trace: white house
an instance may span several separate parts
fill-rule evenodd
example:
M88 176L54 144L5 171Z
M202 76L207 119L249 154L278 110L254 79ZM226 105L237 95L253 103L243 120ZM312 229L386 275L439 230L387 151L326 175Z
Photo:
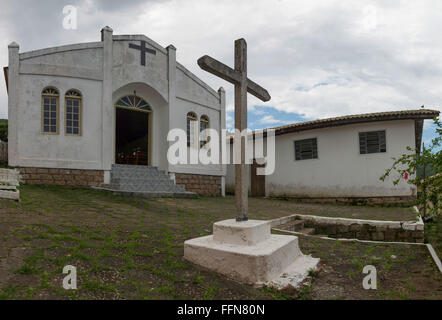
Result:
M169 181L164 182L164 173L179 185L184 185L186 190L204 194L222 195L226 168L222 165L172 165L167 160L168 141L167 136L170 129L175 128L191 131L189 124L193 119L203 127L218 130L225 128L225 91L221 88L216 92L176 61L176 48L171 45L165 48L143 35L113 35L112 28L106 27L101 30L101 41L68 45L21 53L16 43L9 44L9 65L5 70L9 99L8 106L9 128L9 165L19 168L24 182L28 183L82 186L99 186L104 183L111 188L122 182L114 179L112 172L125 169L121 165L148 165L151 171L140 171L138 167L132 166L131 176L142 179L142 175L159 176L156 186L150 186L150 191L177 191Z
M303 199L343 201L407 202L416 195L416 190L403 179L396 187L389 178L383 183L379 178L392 163L392 157L398 157L407 152L407 145L420 151L424 119L431 119L439 115L438 111L422 109L414 110L354 115L293 124L275 128L275 172L267 176L256 175L257 163L251 166L250 175L250 193L255 196L270 196ZM232 192L234 189L234 181L235 170L234 165L228 165L226 180L226 190Z

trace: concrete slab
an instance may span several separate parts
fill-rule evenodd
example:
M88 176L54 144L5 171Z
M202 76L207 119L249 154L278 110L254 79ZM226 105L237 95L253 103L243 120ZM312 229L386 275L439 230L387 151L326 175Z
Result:
M269 221L255 220L250 220L243 222L238 222L234 219L224 220L225 221L216 222L213 226L213 240L220 243L226 243L242 245L253 245L266 240L270 237L270 230L271 226Z
M302 255L295 260L291 265L287 267L281 275L267 283L266 285L270 287L274 287L279 289L288 287L289 286L296 288L309 276L309 270L317 270L318 264L320 260L319 258L314 258L310 256L306 255Z
M0 199L9 199L19 201L20 199L20 194L18 190L16 191L14 191L0 190Z
M18 188L14 185L5 185L1 184L1 181L0 183L0 190L15 190Z

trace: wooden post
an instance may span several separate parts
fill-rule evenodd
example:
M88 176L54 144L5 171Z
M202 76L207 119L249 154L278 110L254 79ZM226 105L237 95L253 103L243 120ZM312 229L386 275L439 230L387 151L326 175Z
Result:
M235 134L241 136L241 160L240 164L235 164L236 177L235 178L236 185L235 192L237 216L236 221L248 221L248 166L246 163L246 143L247 135L242 136L240 133L247 129L247 92L252 94L263 101L269 101L271 98L267 91L251 80L247 76L247 45L245 39L239 39L235 41L235 63L233 69L218 61L206 55L198 59L198 64L202 69L215 75L235 85Z
M235 40L235 69L240 75L240 82L235 85L235 126L236 132L241 138L241 164L235 164L235 177L236 189L235 193L237 216L237 221L248 221L248 168L245 157L246 153L246 142L247 136L241 136L241 132L247 129L247 45L244 39Z

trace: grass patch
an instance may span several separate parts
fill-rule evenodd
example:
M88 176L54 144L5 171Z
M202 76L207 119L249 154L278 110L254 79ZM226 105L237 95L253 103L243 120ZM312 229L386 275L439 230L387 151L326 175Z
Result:
M235 212L234 197L219 198L177 199L132 199L90 189L23 185L21 189L22 201L17 203L0 199L0 214L2 233L0 240L8 244L0 252L6 255L5 273L7 277L0 287L0 299L32 299L36 297L51 299L226 299L238 300L259 299L294 299L292 295L267 287L255 288L232 281L220 275L194 266L183 259L183 243L188 239L212 233L213 222L227 219L226 212ZM423 247L402 245L398 246L355 243L323 240L300 236L299 241L302 252L321 258L324 268L319 274L310 269L309 276L315 279L313 283L297 292L297 299L317 299L335 297L346 299L356 296L369 299L382 297L373 291L362 289L362 268L369 263L375 265L382 280L383 298L427 298L442 299L437 290L440 286L441 276L435 272L427 251ZM344 206L300 204L289 201L250 198L250 218L265 220L296 214L311 214L350 217L366 214L368 218L385 214L384 219L403 217L404 212L396 208L387 209ZM62 288L63 268L66 264L77 267L78 291L67 291ZM428 231L428 241L440 242L439 226ZM10 286L11 281L22 281L16 286ZM34 275L27 278L19 275Z

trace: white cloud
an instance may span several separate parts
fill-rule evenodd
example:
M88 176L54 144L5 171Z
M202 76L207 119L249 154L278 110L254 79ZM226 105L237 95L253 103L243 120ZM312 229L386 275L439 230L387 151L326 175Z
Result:
M274 124L282 123L285 121L276 119L271 115L267 115L260 119L260 123L265 124L271 125Z
M20 1L3 1L0 17L0 63L7 64L7 43L13 40L19 42L23 51L73 42L98 41L100 27L111 25L115 34L142 33L164 46L172 43L178 48L177 55L179 61L214 88L225 87L227 94L227 110L233 110L233 89L231 85L199 69L195 61L205 53L233 66L233 40L244 36L248 43L248 65L249 77L268 89L273 99L265 104L250 96L249 105L273 106L278 110L303 114L309 119L357 113L417 108L424 104L428 108L440 109L439 105L442 94L442 45L437 32L442 26L440 16L442 1L405 1L395 2L360 0L356 6L351 0L314 1L268 0L234 1L200 0L136 1L132 2L79 0L71 2L79 6L79 28L76 32L63 30L61 26L61 9L63 5L53 1L35 3L27 1L28 8ZM6 113L6 93L3 83L0 87L0 117Z

